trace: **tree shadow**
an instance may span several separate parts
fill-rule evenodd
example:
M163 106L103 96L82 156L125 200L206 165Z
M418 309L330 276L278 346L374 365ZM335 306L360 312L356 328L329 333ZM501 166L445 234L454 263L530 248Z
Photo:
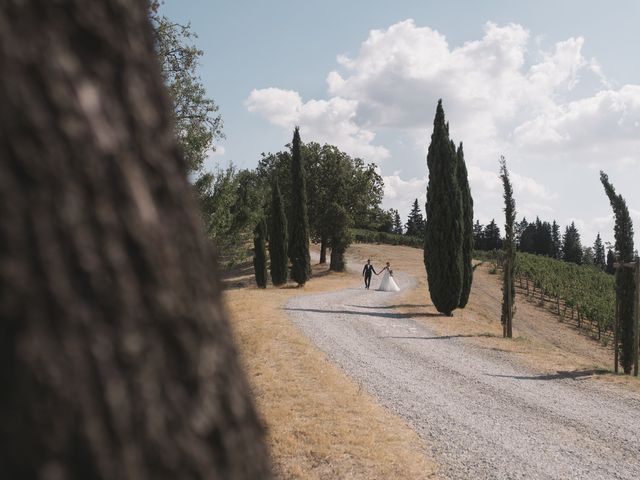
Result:
M395 319L406 319L422 317L441 317L443 314L426 312L418 313L398 313L376 312L366 312L351 310L337 310L305 308L284 308L284 310L291 311L298 311L314 313L337 314L355 315L369 317L377 317Z
M511 378L521 380L541 380L546 381L568 379L578 379L582 377L588 377L596 375L602 375L612 373L607 370L601 369L590 369L588 370L558 371L554 374L528 375L511 375L485 374L489 376L503 378Z
M376 309L387 309L410 308L426 308L434 305L428 304L398 304L396 305L377 306L355 305L348 305L359 308Z
M402 336L382 336L377 338L401 339L427 340L444 340L456 338L460 338L479 337L484 335L459 334L457 335L431 336L432 337Z

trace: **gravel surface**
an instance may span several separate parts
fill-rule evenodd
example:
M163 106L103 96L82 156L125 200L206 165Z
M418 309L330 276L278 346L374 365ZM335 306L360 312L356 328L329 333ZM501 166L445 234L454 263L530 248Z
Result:
M638 479L640 475L640 396L616 386L589 381L578 375L565 374L549 375L526 370L510 362L507 354L470 345L460 338L435 335L428 327L411 315L399 313L396 308L399 294L360 289L346 289L336 293L303 296L290 299L285 308L302 331L338 365L388 408L403 418L425 441L440 469L439 476L452 479ZM416 284L411 277L397 273L395 278L402 290ZM380 277L374 277L372 288L380 283Z

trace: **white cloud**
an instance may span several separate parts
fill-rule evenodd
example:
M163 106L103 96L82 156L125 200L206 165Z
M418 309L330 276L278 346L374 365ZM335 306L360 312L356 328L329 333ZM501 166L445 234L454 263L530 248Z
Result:
M582 159L615 160L625 162L631 160L628 155L633 155L636 160L640 151L640 85L627 85L618 90L607 90L599 92L591 97L556 106L515 128L514 139L520 148L548 153L552 151L573 155Z
M384 204L385 208L394 208L398 210L404 223L406 220L413 202L417 199L424 216L424 205L426 198L426 193L427 179L414 177L407 180L402 179L399 174L401 172L394 172L394 175L383 176L384 186Z
M274 124L292 130L294 126L300 125L303 141L313 141L337 145L351 155L378 162L389 156L389 151L384 147L374 145L375 133L358 125L355 120L358 102L339 97L334 97L329 100L310 100L305 103L297 92L275 88L267 88L259 90L253 90L245 103L249 111L261 114Z
M212 149L207 150L206 157L203 163L203 170L213 172L215 170L219 163L220 158L225 156L226 150L224 146L220 145L215 145Z
M523 212L557 215L559 221L579 216L589 236L596 227L589 208L601 216L603 199L592 192L585 194L581 190L586 184L595 189L593 177L601 167L619 172L616 186L637 204L640 200L627 172L638 169L640 162L640 84L613 88L596 59L584 56L586 40L580 36L568 38L544 49L542 36L533 38L524 26L516 24L497 25L488 21L481 38L452 47L442 33L409 19L378 30L371 30L355 55L338 55L336 69L327 74L327 98L303 101L297 92L272 88L253 91L245 103L248 109L285 128L298 123L304 128L303 138L334 144L369 161L382 161L383 170L411 171L414 178L405 179L398 173L386 176L385 205L404 210L399 204L424 196L425 180L415 176L416 168L407 162L423 162L437 99L442 97L453 140L463 140L477 217L489 219L500 215L502 207L502 188L498 174L497 158L504 153L509 161L517 202ZM376 134L382 132L390 139L395 132L415 141L414 153L421 158L393 156L397 143L390 142L389 149L375 143ZM561 171L572 184L560 189L556 180ZM566 202L567 196L584 196L584 202Z

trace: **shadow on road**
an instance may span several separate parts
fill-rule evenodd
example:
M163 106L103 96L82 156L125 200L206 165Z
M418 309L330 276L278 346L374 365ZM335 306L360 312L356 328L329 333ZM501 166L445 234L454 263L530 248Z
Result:
M429 340L444 340L456 338L481 337L486 335L484 335L457 334L459 335L429 336L431 337L409 336L383 336L377 338L401 339Z
M428 304L399 304L397 305L376 306L356 305L349 305L358 308L377 309L386 309L409 308L426 308L434 305Z
M513 375L507 375L487 374L488 376L504 378L511 378L521 380L546 380L577 379L583 377L589 377L595 375L601 375L611 373L607 370L601 369L591 369L589 370L559 371L554 374L546 374L525 376Z
M298 311L314 313L335 314L342 314L374 317L378 317L396 319L404 319L424 317L440 317L443 315L439 313L422 312L410 313L398 313L376 312L367 312L351 310L338 310L324 309L302 308L285 308L286 311Z

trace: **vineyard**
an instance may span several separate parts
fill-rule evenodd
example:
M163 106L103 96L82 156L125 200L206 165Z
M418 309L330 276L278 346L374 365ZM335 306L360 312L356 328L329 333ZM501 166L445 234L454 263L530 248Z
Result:
M561 321L575 321L578 327L593 331L599 340L603 340L607 334L612 333L615 317L615 277L590 266L583 266L546 257L527 253L518 252L516 278L521 293L531 300L537 300L541 306L548 306L559 316ZM476 258L484 260L492 259L500 264L501 251L493 252L477 252Z

